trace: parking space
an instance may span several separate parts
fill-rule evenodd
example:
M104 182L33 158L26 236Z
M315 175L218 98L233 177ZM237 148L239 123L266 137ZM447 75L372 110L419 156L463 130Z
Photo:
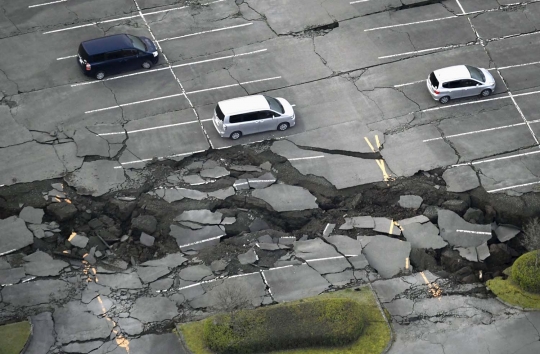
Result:
M343 141L352 141L346 126L354 124L383 133L381 151L388 164L390 175L408 176L419 170L477 161L537 146L540 129L537 99L540 89L539 61L535 49L540 43L537 25L540 21L540 2L533 0L517 6L489 0L453 1L429 4L416 1L401 2L392 0L340 1L333 4L314 5L309 1L288 2L252 0L249 5L229 0L214 0L195 5L168 0L93 1L92 11L88 10L89 1L70 0L38 7L39 1L8 3L4 17L18 24L18 35L12 35L13 27L1 17L0 44L7 49L3 54L2 75L6 76L0 87L13 106L10 112L14 121L29 130L43 132L38 139L47 140L44 135L65 131L68 137L78 129L88 129L99 134L127 134L124 151L117 157L124 168L140 168L153 159L181 158L200 151L292 136L291 140L302 141L302 136L324 135L325 129L343 134ZM152 38L164 52L156 66L105 78L101 83L84 76L74 58L80 41L117 33L127 33ZM258 93L285 98L295 106L296 126L284 132L270 131L243 137L238 142L220 137L210 121L218 101ZM492 96L457 99L444 106L430 97L425 81L429 73L439 68L460 64L489 68L498 85ZM323 176L337 175L348 166L338 159L326 159L320 167L309 161L310 168ZM504 180L492 186L495 190L521 184L533 176L514 178L509 171ZM374 178L364 178L367 182L384 178L386 171L378 163L373 165ZM121 131L103 131L102 124L117 125ZM417 157L410 157L411 151L417 151ZM342 186L354 185L351 179Z

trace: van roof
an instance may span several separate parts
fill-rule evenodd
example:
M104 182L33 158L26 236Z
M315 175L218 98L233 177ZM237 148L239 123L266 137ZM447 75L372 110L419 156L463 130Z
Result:
M471 78L471 74L465 65L458 65L435 70L434 72L439 81L444 83L445 82L462 79L466 79Z
M255 111L267 110L270 108L267 99L262 95L252 95L254 96L249 96L237 98L221 101L218 103L223 113L227 116L243 113Z
M116 50L119 50L133 47L132 42L126 34L119 34L93 39L81 43L88 55L92 56L93 55L100 54Z

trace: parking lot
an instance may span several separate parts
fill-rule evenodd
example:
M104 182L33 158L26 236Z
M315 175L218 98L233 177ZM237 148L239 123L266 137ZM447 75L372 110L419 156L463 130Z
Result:
M540 3L485 0L407 1L406 7L398 0L331 1L317 5L308 0L190 1L156 0L62 0L58 1L30 0L19 1L5 0L0 18L0 87L2 102L0 114L4 126L0 141L0 186L59 177L81 167L85 156L99 156L119 162L117 168L140 168L153 159L179 159L199 152L272 139L287 138L295 144L328 153L318 157L290 154L294 167L322 175L360 166L364 174L376 176L345 183L338 188L396 177L410 176L421 170L454 166L472 166L483 187L491 193L521 193L538 190L540 183L540 113L538 101L540 94ZM284 132L275 131L246 136L237 141L221 138L210 121L217 101L258 93L285 98L295 106L297 125ZM159 63L150 69L124 73L99 81L84 76L76 62L78 44L82 41L119 32L150 37L162 52ZM433 70L461 63L490 69L498 85L492 97L459 99L443 105L431 98L424 81ZM344 163L330 157L338 151L370 153L379 150L384 160L375 164L360 158Z

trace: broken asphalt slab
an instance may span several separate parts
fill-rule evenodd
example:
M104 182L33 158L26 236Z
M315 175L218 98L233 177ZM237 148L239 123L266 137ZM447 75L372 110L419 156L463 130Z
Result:
M316 197L312 195L309 191L301 187L287 185L281 184L273 185L267 188L254 190L251 196L262 200L269 204L276 212L296 211L314 209L318 209L318 206L316 202Z
M405 270L408 265L408 260L411 249L411 243L391 238L386 236L378 235L371 240L363 250L363 252L371 267L375 268L380 275L385 278L390 278Z
M491 225L481 225L468 223L457 214L449 210L439 209L438 212L438 221L441 237L452 246L465 248L470 247L477 247L492 238Z

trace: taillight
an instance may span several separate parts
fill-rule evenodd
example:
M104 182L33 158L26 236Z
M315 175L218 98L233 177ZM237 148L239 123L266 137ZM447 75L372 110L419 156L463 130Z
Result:
M441 93L437 90L434 90L435 95L436 94L437 94Z
M88 62L86 65L87 66L85 66L87 71L90 71L91 70L91 66Z

